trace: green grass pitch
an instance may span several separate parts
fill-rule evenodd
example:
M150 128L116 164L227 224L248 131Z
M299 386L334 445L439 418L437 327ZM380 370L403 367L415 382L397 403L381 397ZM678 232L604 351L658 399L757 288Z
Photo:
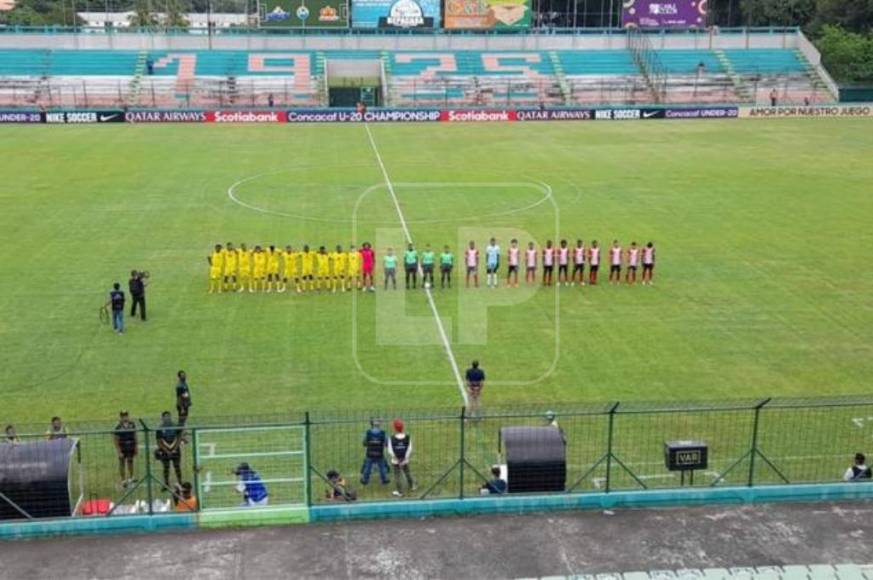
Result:
M611 287L603 281L595 288L464 290L458 268L455 290L433 293L460 366L480 358L490 380L483 397L486 405L546 404L567 401L710 399L864 393L873 374L873 275L868 264L873 205L870 187L873 123L865 120L774 120L641 123L372 126L371 130L416 244L459 246L473 237L482 248L494 232L505 249L510 234L527 239L654 241L659 249L655 287ZM174 372L186 368L193 392L192 416L277 414L285 411L460 406L461 396L424 293L308 295L207 295L207 253L214 243L342 245L370 240L379 253L403 240L398 217L363 126L195 126L3 127L0 211L3 251L0 302L2 422L43 424L56 413L70 420L112 420L121 407L150 418L173 406ZM119 338L96 315L113 280L125 283L131 268L150 270L149 322L127 319L128 333Z

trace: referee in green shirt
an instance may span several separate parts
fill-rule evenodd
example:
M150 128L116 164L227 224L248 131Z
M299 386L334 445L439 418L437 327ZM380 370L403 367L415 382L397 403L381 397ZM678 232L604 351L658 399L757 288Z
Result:
M410 289L410 280L411 282L411 288L415 289L417 286L418 257L418 253L414 248L413 244L410 243L404 255L405 279L406 289Z
M421 260L423 275L422 280L423 288L431 288L434 284L434 278L433 274L435 261L435 254L431 249L430 245L428 243L422 253Z
M441 282L441 289L446 287L451 288L451 277L454 264L454 257L448 245L446 245L443 252L440 256Z
M383 258L384 270L384 287L387 291L389 280L390 280L394 289L396 290L396 275L397 257L394 253L393 248L388 247L386 254Z

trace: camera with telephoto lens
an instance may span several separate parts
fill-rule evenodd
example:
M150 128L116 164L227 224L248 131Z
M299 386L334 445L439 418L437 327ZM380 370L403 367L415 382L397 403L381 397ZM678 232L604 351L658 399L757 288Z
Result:
M145 280L150 278L150 272L145 270L143 271L136 271L136 277L140 278Z

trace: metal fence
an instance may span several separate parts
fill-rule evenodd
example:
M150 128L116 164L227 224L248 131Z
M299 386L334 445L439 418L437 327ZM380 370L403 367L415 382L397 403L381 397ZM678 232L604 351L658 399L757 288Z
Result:
M153 514L187 509L177 505L182 495L178 484L190 482L199 510L230 509L245 503L251 480L237 469L243 463L267 489L270 506L298 506L347 501L409 501L489 495L488 481L506 480L509 494L532 489L521 485L522 478L558 493L586 493L688 487L742 486L839 481L857 453L873 448L873 396L831 399L773 399L711 403L631 403L575 404L518 408L490 408L471 418L463 409L401 409L372 412L313 412L265 417L192 419L186 427L166 427L180 436L177 474L174 462L156 451L162 425L151 419L136 420L136 453L132 454L133 478L132 482L111 425L75 424L68 426L69 464L63 469L63 486L45 484L45 473L33 466L50 464L51 451L45 430L19 426L18 442L0 444L0 519L47 517L46 505L67 505L67 515ZM365 435L373 422L379 422L389 438L399 418L412 444L408 475L394 466L388 453L384 459L372 458L370 478L364 483ZM669 470L665 463L665 442L690 440L702 443L707 447L707 466L692 472ZM527 459L512 458L509 434L528 451ZM563 465L539 459L555 451L554 442L559 439Z

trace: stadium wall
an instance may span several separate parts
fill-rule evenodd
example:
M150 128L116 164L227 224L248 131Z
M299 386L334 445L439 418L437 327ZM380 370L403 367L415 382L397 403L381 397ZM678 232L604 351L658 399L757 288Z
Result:
M590 31L580 30L557 34L540 33L504 35L451 34L407 35L363 35L338 32L320 32L312 35L219 34L209 37L203 34L173 34L128 32L108 34L102 31L61 34L45 34L6 32L0 34L0 48L16 49L187 50L439 50L523 50L624 49L628 43L624 31L602 30ZM647 35L655 49L694 49L799 48L804 37L798 29L764 30L735 29L716 33L689 31L654 34Z
M25 521L0 524L0 540L28 539L62 535L98 535L120 533L138 533L236 527L300 524L314 522L338 522L373 519L390 519L472 515L516 514L536 512L633 508L680 507L720 504L873 500L873 483L840 483L836 484L785 485L750 487L699 488L599 493L489 497L403 502L348 503L307 507L222 510L195 514L166 514Z

